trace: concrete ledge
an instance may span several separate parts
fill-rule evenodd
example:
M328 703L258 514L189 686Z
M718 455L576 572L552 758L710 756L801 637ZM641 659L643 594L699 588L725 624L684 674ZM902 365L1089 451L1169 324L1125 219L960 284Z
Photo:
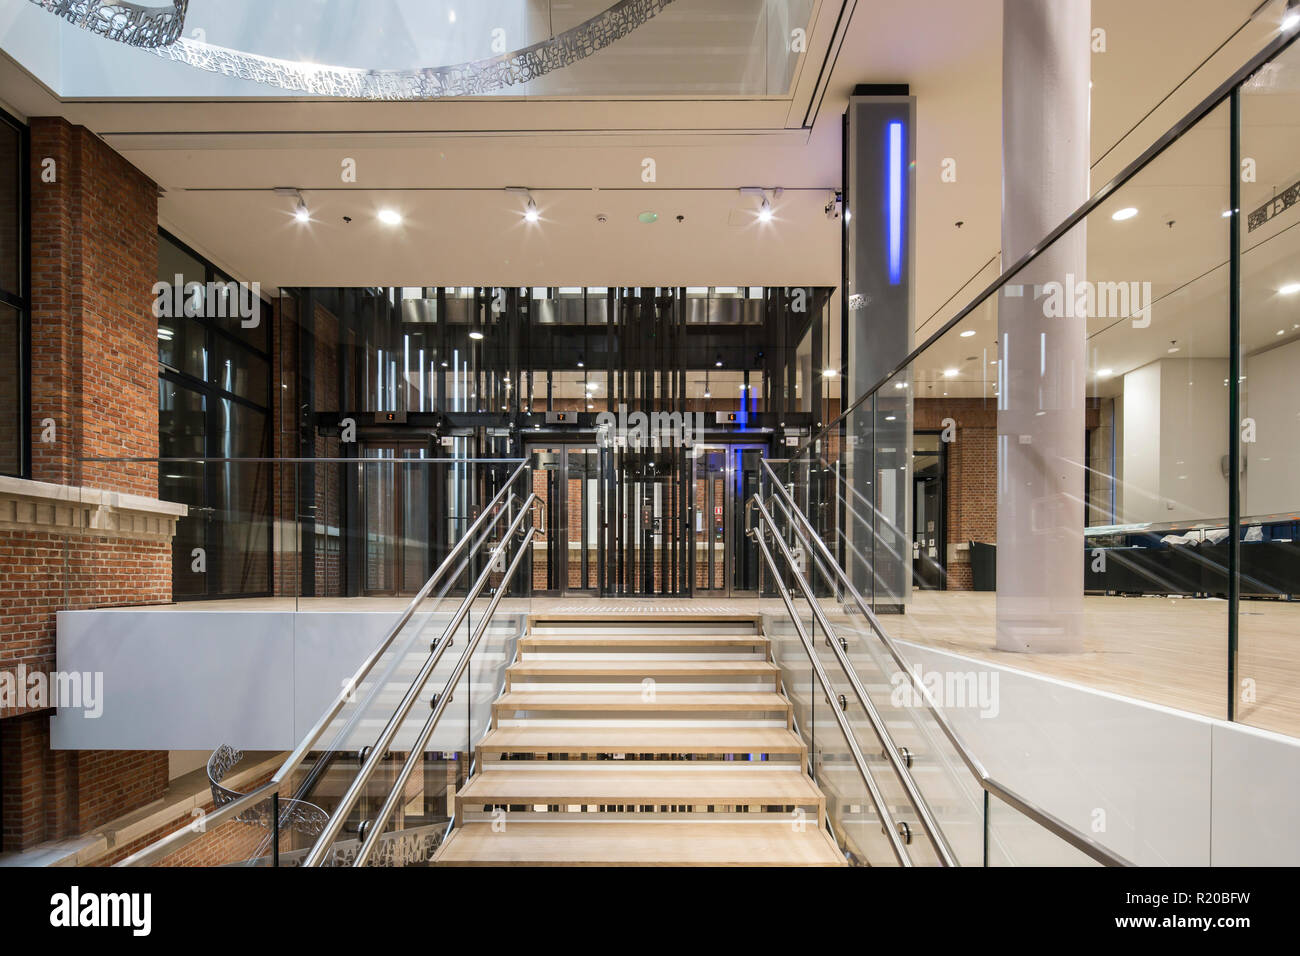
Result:
M177 520L189 513L186 505L138 495L77 486L62 485L0 476L0 529L90 535L98 534L133 539L168 541L174 536Z

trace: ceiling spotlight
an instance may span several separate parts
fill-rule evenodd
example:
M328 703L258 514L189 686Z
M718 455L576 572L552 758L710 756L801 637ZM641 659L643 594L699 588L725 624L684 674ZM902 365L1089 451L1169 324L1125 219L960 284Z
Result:
M960 337L970 337L976 334L975 330L968 329L960 333Z
M773 211L770 202L765 195L762 204L758 213L758 220L765 223L771 221L773 217Z
M585 368L585 363L583 357L580 355L577 362L577 368Z
M402 220L401 214L393 209L386 208L380 210L377 215L379 220L386 225L395 226L401 224Z
M703 394L704 399L711 398L711 392L708 387L706 387Z
M1124 221L1135 217L1138 213L1137 207L1126 207L1116 211L1112 215L1112 219L1116 221Z
M530 197L527 204L524 215L525 220L531 223L537 222L540 217L537 207L533 199Z
M299 196L294 215L297 222L302 223L306 223L310 221L310 214L303 198Z
M719 368L723 366L723 362L720 352L715 359L715 367L719 367Z
M1300 283L1290 283L1279 288L1278 293L1285 295L1292 295L1300 291Z

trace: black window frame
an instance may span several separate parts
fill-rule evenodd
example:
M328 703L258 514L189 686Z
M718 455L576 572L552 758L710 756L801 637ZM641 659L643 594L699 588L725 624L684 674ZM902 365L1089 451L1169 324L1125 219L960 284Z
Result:
M30 314L31 294L30 221L31 217L30 188L30 130L28 125L0 107L0 122L13 128L19 137L17 239L16 248L20 289L16 291L0 288L0 302L17 310L18 317L17 382L18 398L14 421L0 424L0 428L14 427L17 431L18 467L16 471L0 471L1 476L31 479L31 373L31 318Z

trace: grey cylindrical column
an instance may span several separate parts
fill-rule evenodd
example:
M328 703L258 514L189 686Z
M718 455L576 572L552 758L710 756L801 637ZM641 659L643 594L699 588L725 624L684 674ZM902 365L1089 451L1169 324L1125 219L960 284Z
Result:
M996 646L1005 651L1082 651L1086 316L1046 309L1045 285L1057 281L1065 290L1086 278L1086 233L1081 225L1026 270L999 296L999 347ZM1018 260L1087 198L1089 187L1090 0L1003 0L1003 178L1002 257L1004 267Z

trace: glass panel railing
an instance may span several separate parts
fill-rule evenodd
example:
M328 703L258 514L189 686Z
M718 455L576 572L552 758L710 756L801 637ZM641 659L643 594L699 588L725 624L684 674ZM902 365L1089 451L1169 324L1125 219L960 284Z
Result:
M1286 214L1296 199L1283 116L1296 88L1295 31L1284 31L1269 47L913 353L904 364L809 438L777 476L906 660L935 677L935 702L968 745L988 757L988 774L1034 804L1053 808L1073 834L1086 833L1133 858L1164 861L1180 852L1116 802L1124 760L1063 761L1104 739L1142 739L1140 707L1105 714L1094 691L1292 733L1297 712L1289 608L1300 589L1300 510L1287 493L1297 408L1286 356L1300 327L1288 317L1300 276L1291 274ZM933 758L955 790L919 784L939 810L962 820L959 857L972 859L979 797L960 773L962 755L899 702L888 713L917 732L915 759ZM842 592L810 569L824 613L862 654L852 662L874 699L912 684ZM1028 701L1025 673L1064 681L1080 711L1068 727L1046 719ZM1013 754L994 740L1016 740Z
M308 807L327 820L335 811L373 752L375 743L419 675L427 686L441 685L455 664L453 655L443 655L424 672L435 644L448 633L447 647L465 643L486 609L488 588L502 579L492 553L531 519L525 507L530 475L524 462L496 461L472 463L478 472L477 492L487 496L465 505L466 520L436 569L413 598L388 597L380 611L396 604L392 619L384 613L366 629L385 628L374 642L357 641L352 676L337 683L313 678L309 646L293 654L307 671L295 682L295 696L289 704L303 739L274 777L288 807ZM462 779L476 723L482 724L482 706L473 714L452 711L440 737L424 752L425 768L411 784L410 817L426 818L437 805L447 810L446 790ZM407 740L392 734L370 782L353 797L359 806L355 820L343 820L332 861L344 863L357 848L342 845L349 837L359 839L358 827L366 811L389 791L383 787L392 757ZM470 681L494 680L502 669L500 635L492 634L491 652L480 659L481 673L470 674ZM276 843L270 833L253 849L250 860L270 853ZM411 462L420 475L437 465L465 466L466 462ZM305 469L321 467L321 462L279 463L282 468L296 466L298 481ZM361 597L358 611L364 616L374 613L374 598ZM333 599L332 613L350 608L347 600ZM346 462L364 480L366 463ZM287 829L293 821L283 810L281 822ZM312 839L321 832L322 820L317 820ZM296 600L279 609L292 611ZM417 808L417 793L427 796ZM297 605L308 612L312 603ZM304 862L295 856L285 863Z
M362 728L355 737L347 736L358 723L356 714L346 719L334 738L345 752L354 752L348 743L366 741L356 753L358 764L338 802L330 809L330 820L303 864L308 865L393 861L386 850L375 857L380 845L406 840L408 794L421 791L429 754L456 754L459 765L450 782L458 786L469 772L470 756L484 728L483 710L500 691L505 652L522 631L522 623L495 617L510 578L526 557L531 531L520 541L518 536L530 522L535 495L520 500L508 496L484 525L484 536L490 538L478 549L468 551L474 578L448 621L425 642L426 630L417 630L419 646L406 658L410 673L388 683L359 710ZM354 855L342 846L354 838L361 843ZM411 815L421 826L432 825L427 814ZM416 613L409 622L422 629ZM470 667L479 651L477 672Z
M986 856L984 865L990 867L1022 866L1057 867L1100 866L1099 862L1044 827L994 794L987 794L984 830Z

